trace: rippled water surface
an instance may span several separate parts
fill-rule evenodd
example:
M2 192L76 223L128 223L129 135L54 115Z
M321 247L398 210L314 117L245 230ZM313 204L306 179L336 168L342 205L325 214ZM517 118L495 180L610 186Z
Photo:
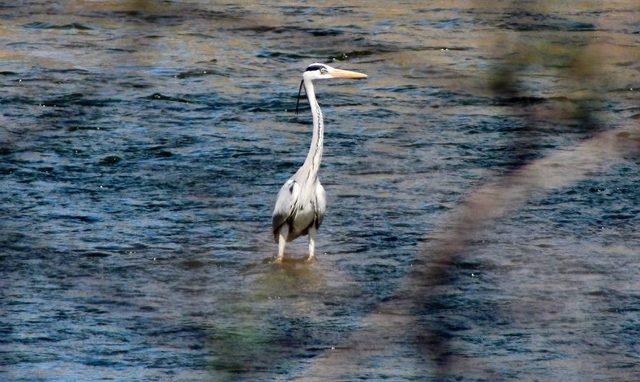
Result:
M600 101L591 105L602 130L640 118L640 10L635 2L578 2L569 8L537 6L531 11L518 11L508 2L407 2L403 5L327 1L322 3L236 2L69 1L62 5L33 1L18 5L0 4L0 288L0 379L5 380L261 380L324 377L316 361L337 349L348 350L348 341L379 304L401 293L400 285L435 232L447 232L446 217L468 193L525 162L574 145L594 133L573 122L570 109L564 122L545 115L548 109L562 109L588 90L589 81L571 81L560 62L530 64L523 82L527 98L504 99L487 89L494 69L510 65L508 52L526 43L548 51L542 40L585 49L599 68ZM442 320L451 366L442 380L636 380L640 374L640 218L638 157L624 157L579 181L531 200L525 206L489 225L456 266L456 281L443 287L440 299L415 311L418 321ZM303 161L312 135L308 107L297 118L293 111L301 71L313 61L368 73L367 81L320 83L316 90L326 118L325 154L320 175L330 202L318 239L318 261L312 265L292 260L279 267L269 261L276 251L270 231L270 216L278 189ZM404 327L407 337L339 369L341 379L421 380L435 377L439 360L424 356L426 347L437 346L439 341L420 341L421 325ZM305 239L288 245L288 256L301 259L306 253ZM523 155L513 150L523 130L533 143ZM538 121L535 130L528 126L532 107Z

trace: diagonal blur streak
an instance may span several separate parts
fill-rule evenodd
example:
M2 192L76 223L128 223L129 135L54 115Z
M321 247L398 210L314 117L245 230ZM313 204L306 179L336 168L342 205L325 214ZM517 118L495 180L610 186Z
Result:
M418 260L423 262L404 281L393 298L384 302L362 320L360 330L356 332L342 344L318 357L298 376L297 380L336 380L351 370L367 364L368 360L383 356L386 350L403 342L406 337L405 333L411 325L416 325L414 311L417 305L429 300L438 290L438 286L448 282L450 265L455 263L474 237L495 220L515 211L532 199L582 180L594 172L602 171L624 157L640 154L640 127L637 121L633 121L628 125L602 132L569 149L558 150L543 158L534 161L497 180L482 187L471 193L462 204L445 219L448 230L422 250ZM446 360L446 344L438 340L437 333L430 333L427 328L425 345L425 354L436 360L438 373L443 375L451 365Z

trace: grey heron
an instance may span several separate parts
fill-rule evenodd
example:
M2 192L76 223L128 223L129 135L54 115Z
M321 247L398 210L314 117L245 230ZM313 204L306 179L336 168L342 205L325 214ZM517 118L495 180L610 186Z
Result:
M278 253L276 261L281 262L284 257L285 243L293 240L302 235L309 235L309 254L307 260L314 260L316 233L322 222L326 208L326 200L325 191L318 178L318 173L323 152L323 137L324 133L323 116L315 96L313 81L316 80L338 78L355 79L367 78L366 74L350 71L337 69L325 64L315 63L307 67L303 74L298 95L298 103L300 92L304 86L311 109L313 120L313 133L309 151L303 164L292 177L287 180L279 191L272 217L272 224L274 239L278 245Z

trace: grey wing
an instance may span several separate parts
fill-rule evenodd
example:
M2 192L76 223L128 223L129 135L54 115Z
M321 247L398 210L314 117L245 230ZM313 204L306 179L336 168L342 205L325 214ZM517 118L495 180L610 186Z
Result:
M295 205L298 199L300 192L300 185L292 179L289 179L281 188L278 194L277 199L272 216L272 227L275 241L278 242L277 234L280 227L290 218L294 211Z
M326 210L326 194L324 189L322 185L318 182L316 186L316 228L319 228L324 218Z

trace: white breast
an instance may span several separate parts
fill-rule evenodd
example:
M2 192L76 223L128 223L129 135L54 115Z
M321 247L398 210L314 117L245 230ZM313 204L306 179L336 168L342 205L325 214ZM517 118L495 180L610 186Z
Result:
M313 204L308 200L300 204L297 208L294 220L293 221L293 228L296 233L303 231L309 227L315 219L316 213Z

